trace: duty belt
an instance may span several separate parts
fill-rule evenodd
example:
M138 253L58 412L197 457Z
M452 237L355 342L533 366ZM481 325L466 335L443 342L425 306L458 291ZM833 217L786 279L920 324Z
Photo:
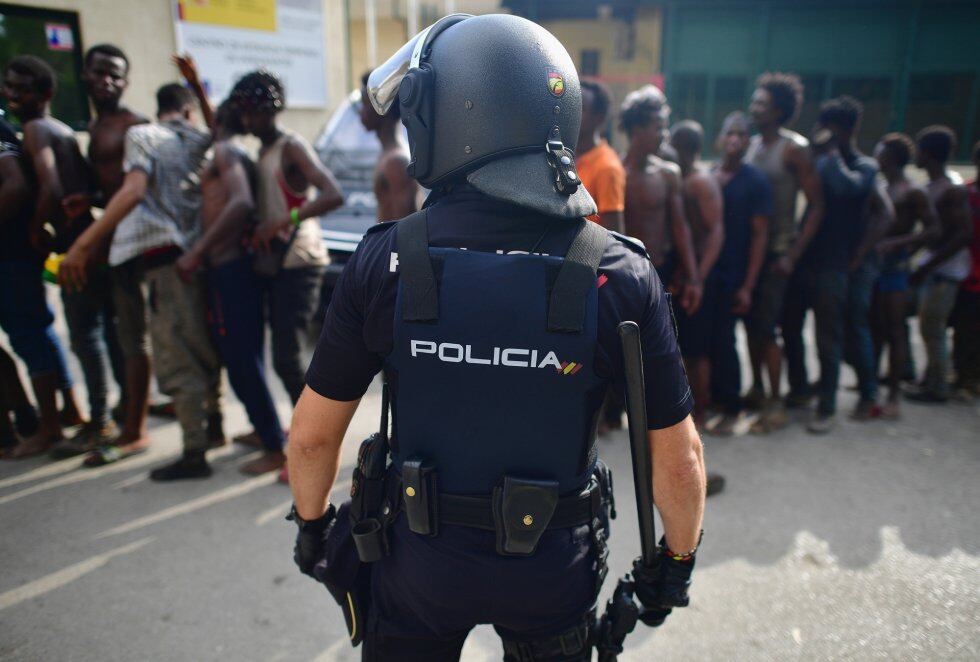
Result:
M496 530L491 498L440 494L438 498L440 519L441 523L465 526L492 531ZM601 494L599 486L595 483L578 495L567 497L559 500L553 516L547 526L548 530L566 528L588 524L599 514L601 506Z
M594 524L602 511L603 496L599 481L593 477L578 494L559 498L557 481L543 481L506 476L489 497L440 494L437 488L437 476L434 466L420 460L410 460L403 463L401 481L392 481L398 488L397 503L405 512L410 530L421 535L436 536L441 524L457 525L496 532L498 554L524 556L533 554L543 531Z

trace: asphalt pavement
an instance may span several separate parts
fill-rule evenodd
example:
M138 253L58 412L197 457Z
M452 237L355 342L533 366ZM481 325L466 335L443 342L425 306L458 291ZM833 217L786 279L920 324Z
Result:
M639 629L629 638L623 660L980 660L980 524L975 509L980 500L980 404L907 405L899 422L855 423L844 418L835 433L821 438L807 434L799 423L770 436L705 437L707 466L727 476L727 491L709 500L690 607L676 612L659 630ZM0 464L0 660L358 660L360 653L348 645L341 614L324 589L295 570L291 557L294 526L283 519L291 502L288 488L269 476L246 478L237 469L253 455L246 449L229 446L213 453L216 474L208 480L166 486L147 481L147 472L179 454L179 429L175 422L151 418L153 445L148 453L101 469L83 469L78 459L51 462L41 458ZM638 551L627 438L621 431L600 441L600 454L615 471L619 517L614 523L610 574L602 600ZM346 491L357 443L375 428L380 404L376 384L363 401L347 437L337 499ZM464 661L500 660L502 650L491 628L482 625L466 641ZM230 393L224 398L228 435L247 430L243 409ZM276 386L280 413L288 420L288 400ZM855 394L841 391L841 412L853 406ZM854 381L846 369L842 382Z

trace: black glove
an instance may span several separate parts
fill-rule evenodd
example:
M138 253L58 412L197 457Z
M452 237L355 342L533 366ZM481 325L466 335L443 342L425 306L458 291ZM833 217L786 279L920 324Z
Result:
M689 603L688 591L690 584L690 579L695 563L694 555L685 560L677 560L670 555L664 540L661 540L660 551L654 566L644 566L641 559L634 560L633 576L635 584L635 594L644 608L641 612L640 619L644 624L653 627L661 625L674 607L686 607Z
M323 558L324 542L336 518L336 508L330 503L326 512L319 519L307 521L298 516L294 505L286 519L297 523L298 529L294 550L294 560L301 572L314 578L313 567Z

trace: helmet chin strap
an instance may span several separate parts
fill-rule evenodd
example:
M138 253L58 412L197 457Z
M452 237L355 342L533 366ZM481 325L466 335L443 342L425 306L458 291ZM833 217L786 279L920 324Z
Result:
M556 125L552 130L545 146L549 165L554 173L556 190L563 195L571 195L577 191L581 181L577 173L573 151L564 146L561 138L559 129Z

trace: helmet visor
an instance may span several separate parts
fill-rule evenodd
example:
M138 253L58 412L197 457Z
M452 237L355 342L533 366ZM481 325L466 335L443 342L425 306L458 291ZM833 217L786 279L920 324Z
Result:
M405 44L383 64L373 70L369 76L367 86L368 98L378 114L385 115L397 98L401 82L409 70L419 66L428 36L434 31L433 37L447 27L472 16L468 14L453 14L444 17L421 31Z

